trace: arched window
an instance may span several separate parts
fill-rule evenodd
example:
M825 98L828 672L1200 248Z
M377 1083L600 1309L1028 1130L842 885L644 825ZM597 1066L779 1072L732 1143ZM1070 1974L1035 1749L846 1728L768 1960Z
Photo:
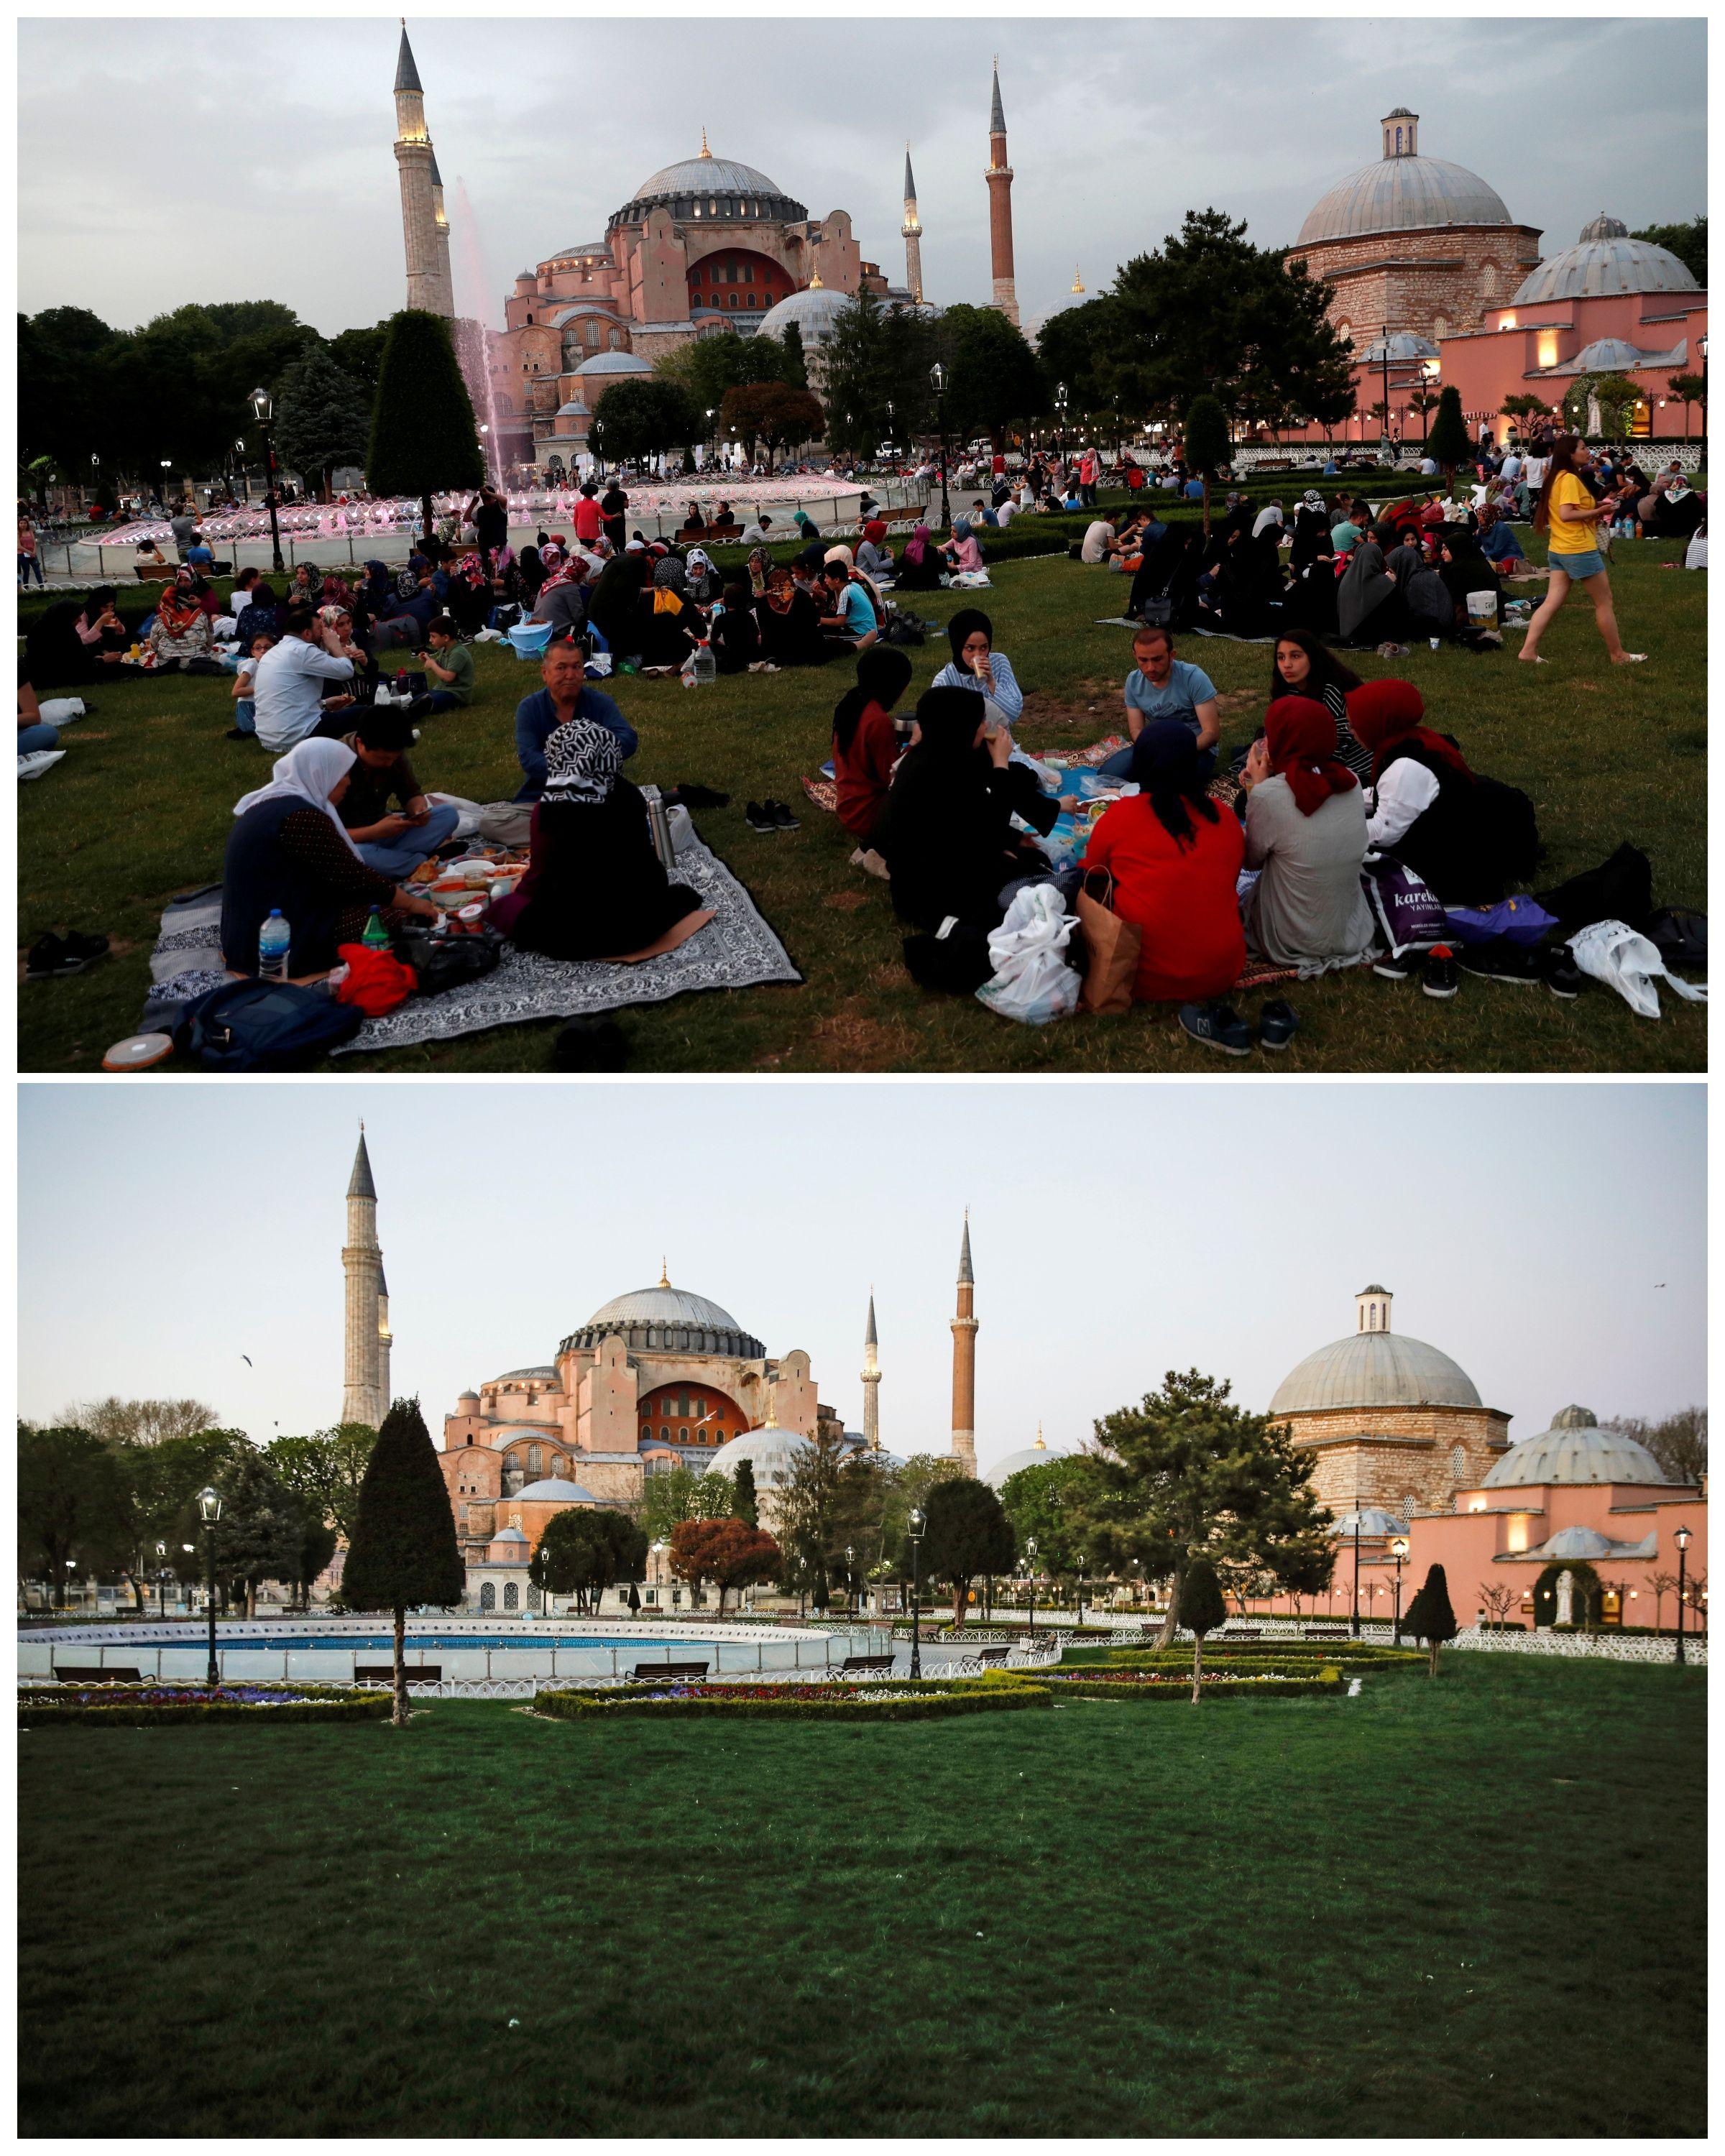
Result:
M538 1445L532 1445L528 1450L528 1471L535 1479L538 1479L542 1472L543 1455L542 1447Z
M750 292L746 296L746 304L748 309L754 309L757 307L758 302L755 293Z
M1483 265L1479 289L1481 295L1488 300L1495 297L1497 288L1497 269L1495 264L1488 261Z
M679 1439L680 1442L686 1443L690 1441L690 1430L685 1426L680 1429L679 1433Z
M1433 318L1432 332L1435 339L1440 341L1448 335L1448 326L1446 316L1440 315Z
M662 1426L660 1431L661 1440L667 1443L670 1441L670 1430L669 1426Z
M519 1607L519 1588L517 1583L511 1581L505 1584L503 1605L506 1611L516 1611Z
M1353 341L1353 334L1351 325L1345 320L1336 324L1336 332L1339 339L1345 343L1351 344Z
M642 1425L640 1431L640 1438L643 1442L649 1440L652 1435L651 1425Z
M482 1612L488 1613L495 1611L496 1599L495 1582L486 1581L481 1584L480 1606Z
M1395 131L1395 144L1396 154L1402 155L1404 131L1401 126L1398 126Z

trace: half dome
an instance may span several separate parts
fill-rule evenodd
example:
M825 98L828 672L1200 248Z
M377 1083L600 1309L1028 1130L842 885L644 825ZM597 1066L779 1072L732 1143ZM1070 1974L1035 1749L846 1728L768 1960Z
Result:
M1300 229L1297 246L1371 234L1447 226L1510 225L1514 222L1501 196L1479 176L1452 162L1420 156L1387 157L1353 173L1327 191L1312 208Z
M1510 305L1526 305L1579 298L1642 293L1694 291L1701 289L1692 272L1675 254L1650 242L1630 238L1622 221L1602 215L1584 227L1578 244L1550 256L1534 269L1513 294Z
M651 365L632 352L605 351L594 353L574 370L578 377L600 375L650 375L653 371Z
M1274 1393L1268 1412L1273 1415L1325 1410L1427 1406L1478 1408L1483 1404L1471 1379L1452 1358L1427 1342L1387 1331L1361 1331L1327 1345L1298 1363Z
M1037 1442L1009 1453L983 1471L980 1479L998 1492L1012 1476L1024 1469L1076 1456L1076 1448L1060 1443L1051 1446L1039 1436Z
M1514 1445L1486 1476L1483 1486L1489 1488L1583 1484L1669 1485L1670 1478L1648 1449L1618 1430L1600 1428L1592 1410L1571 1405L1554 1418L1552 1428Z

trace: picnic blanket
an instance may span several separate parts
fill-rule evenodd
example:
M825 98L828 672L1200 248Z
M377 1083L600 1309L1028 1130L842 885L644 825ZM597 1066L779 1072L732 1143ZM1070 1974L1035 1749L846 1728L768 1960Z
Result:
M496 968L486 976L436 996L414 996L381 1017L370 1019L338 1054L373 1052L456 1037L508 1024L598 1014L634 1005L655 1004L695 990L802 983L803 977L741 883L701 839L691 834L677 852L676 875L716 917L677 949L634 963L554 960L507 946ZM177 899L167 908L151 962L153 1004L185 1001L226 978L219 946L220 887L213 886Z

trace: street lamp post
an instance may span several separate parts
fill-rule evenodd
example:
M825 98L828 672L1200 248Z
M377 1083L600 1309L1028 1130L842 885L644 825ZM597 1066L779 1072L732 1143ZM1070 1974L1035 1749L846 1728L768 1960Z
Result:
M856 1607L856 1600L854 1546L847 1544L845 1550L847 1594L853 1614Z
M273 443L273 399L266 390L260 387L252 391L249 401L254 418L264 436L266 451L268 488L267 494L270 522L273 571L280 574L285 570L279 531L277 470Z
M930 378L937 400L937 421L941 454L941 526L950 534L951 517L948 496L947 469L948 455L944 398L947 381L947 370L937 361L931 369Z
M920 1654L920 1548L926 1526L926 1516L920 1507L912 1507L907 1517L907 1532L911 1546L913 1563L912 1603L912 1645L910 1674L912 1680L920 1680L922 1674Z
M1407 1554L1409 1545L1405 1537L1397 1537L1392 1541L1390 1547L1395 1566L1394 1634L1394 1645L1399 1646L1400 1604L1402 1567Z
M1038 1546L1034 1536L1027 1540L1026 1548L1027 1578L1029 1599L1027 1628L1027 1636L1034 1638L1035 1578L1034 1563Z
M1358 1599L1360 1547L1360 1513L1359 1501L1357 1494L1353 1516L1353 1556L1351 1612L1351 1633L1357 1638L1360 1632Z
M1674 1661L1678 1666L1685 1664L1684 1632L1684 1611L1686 1594L1686 1553L1692 1532L1686 1524L1676 1528L1674 1537L1679 1553L1679 1568L1677 1594L1677 1626Z
M1386 324L1383 329L1380 346L1382 366L1384 415L1383 419L1383 438L1385 449L1389 448L1390 422L1389 387L1389 334Z
M158 1561L156 1576L158 1602L158 1620L165 1619L165 1584L167 1575L166 1563L167 1548L165 1542L158 1540L155 1547Z
M222 1513L222 1499L214 1487L206 1486L199 1494L197 1502L204 1532L208 1599L208 1652L207 1683L212 1689L219 1688L220 1675L217 1657L216 1630L214 1532Z
M76 1568L76 1558L69 1558L65 1561L66 1578L62 1606L69 1608L72 1587L72 1576Z

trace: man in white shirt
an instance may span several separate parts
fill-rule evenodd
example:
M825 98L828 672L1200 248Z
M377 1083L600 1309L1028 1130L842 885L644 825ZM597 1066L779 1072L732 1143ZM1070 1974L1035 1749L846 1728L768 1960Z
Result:
M300 741L319 732L338 736L347 721L325 714L321 701L326 683L352 681L356 672L354 648L345 643L333 625L322 623L309 608L290 608L280 640L259 660L254 690L256 737L262 747L278 757Z
M1081 545L1080 561L1091 565L1099 565L1106 561L1116 539L1114 525L1106 518L1099 518L1089 526Z

